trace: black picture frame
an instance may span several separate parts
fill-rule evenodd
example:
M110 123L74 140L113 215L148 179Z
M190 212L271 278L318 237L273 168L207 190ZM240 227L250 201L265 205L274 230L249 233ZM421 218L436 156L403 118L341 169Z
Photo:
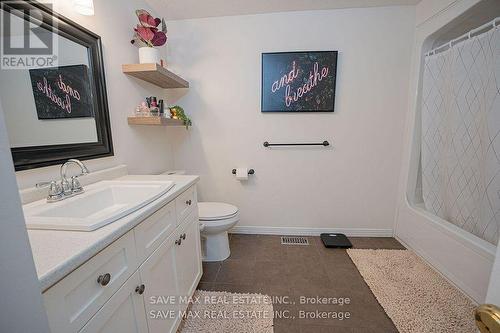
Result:
M40 26L83 46L87 48L89 56L89 78L92 85L94 115L96 124L97 141L92 143L59 144L11 148L14 165L16 171L24 170L59 164L73 158L84 160L106 157L114 155L107 97L102 47L100 36L90 31L42 4L35 1L10 1L1 3L1 10L14 13L23 13L23 19L36 21ZM28 16L29 10L37 10L41 15L41 19Z
M335 112L335 103L336 87L337 71L338 51L288 51L284 52L270 52L262 53L261 58L261 113L291 113L302 112L307 113L311 112L328 113ZM331 67L329 69L331 75L327 86L321 87L321 89L328 89L327 94L331 94L331 100L327 103L330 107L322 109L314 109L309 106L311 105L304 106L299 109L288 107L284 104L278 109L275 104L274 108L270 108L267 101L264 100L269 97L266 93L265 88L267 88L270 82L268 77L269 73L266 73L266 57L274 56L286 58L292 56L309 56L322 57L329 56L328 62ZM310 72L304 72L305 77L301 77L302 83L298 83L298 86L303 85ZM274 77L277 79L289 72L278 71L281 76ZM307 68L309 71L311 68Z

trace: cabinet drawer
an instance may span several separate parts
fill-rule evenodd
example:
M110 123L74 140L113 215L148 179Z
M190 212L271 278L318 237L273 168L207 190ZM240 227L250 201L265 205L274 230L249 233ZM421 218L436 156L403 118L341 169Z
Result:
M138 266L133 232L129 232L123 236L46 291L43 297L52 333L66 333L79 331L89 319L93 316L133 273ZM107 281L107 273L111 279ZM102 277L99 284L98 278Z
M137 255L139 259L139 262L142 262L172 233L176 226L176 220L175 203L173 200L172 202L163 207L138 225L134 229L137 248Z
M197 201L196 188L193 186L187 190L180 195L175 201L176 208L177 214L177 225L180 225L184 220L194 209L197 209Z

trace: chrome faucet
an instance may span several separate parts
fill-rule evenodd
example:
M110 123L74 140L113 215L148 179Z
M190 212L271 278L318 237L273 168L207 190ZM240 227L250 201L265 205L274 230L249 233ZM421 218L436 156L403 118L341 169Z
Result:
M49 187L47 202L55 202L60 201L73 196L85 192L79 181L77 176L72 176L70 181L68 180L66 174L68 164L75 164L79 166L81 170L80 176L87 175L89 172L88 168L80 161L76 159L71 159L62 164L60 170L61 178L60 185L55 181L37 183L35 186L39 188L44 187Z
M76 159L70 159L62 165L60 170L61 178L61 187L64 195L72 195L80 193L84 191L79 181L77 176L71 177L71 182L68 181L66 174L67 166L72 163L78 165L81 169L80 176L86 175L90 172L85 165L80 161Z

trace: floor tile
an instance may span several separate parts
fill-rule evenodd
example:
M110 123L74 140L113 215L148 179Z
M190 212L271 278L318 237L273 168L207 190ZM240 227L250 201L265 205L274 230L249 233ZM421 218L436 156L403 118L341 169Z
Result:
M253 291L254 292L268 295L272 297L277 297L276 300L278 302L282 299L286 300L291 298L291 293L289 285L285 283L275 283L271 284L267 283L256 283L252 285Z
M255 261L250 259L247 260L243 259L238 259L236 260L227 260L223 262L220 269L217 275L215 282L220 283L224 283L251 284L254 282L255 270Z
M254 282L257 283L279 284L283 284L283 281L287 281L289 279L288 270L287 266L282 263L284 262L275 260L273 261L256 261L254 267L255 271L254 274Z
M280 245L260 245L255 251L255 260L263 262L272 261L286 261L286 256L287 254L285 249Z
M198 290L202 290L209 291L213 290L213 283L205 282L200 282L197 287Z
M286 247L287 257L288 260L300 261L307 260L314 260L319 257L319 253L317 247L313 244L308 245L288 245L284 247Z
M201 278L201 282L214 282L221 266L221 262L204 262L203 265L203 274Z
M318 260L314 261L290 262L288 268L289 279L291 286L295 287L298 285L305 285L309 284L314 285L329 285L331 281L330 280L322 264Z
M229 260L240 259L250 260L254 260L257 255L258 250L258 245L253 243L245 244L248 242L244 241L242 242L238 241L235 241L233 245L230 241L230 255Z
M333 249L324 247L319 237L308 236L310 246L289 246L281 245L280 236L254 235L245 235L231 234L230 239L231 257L221 263L204 263L204 275L198 287L200 289L244 293L258 293L270 295L274 302L274 310L288 318L274 318L274 333L287 332L310 332L379 333L397 333L395 326L379 304L348 255L345 249ZM395 238L370 238L356 237L350 238L355 248L366 248L405 249ZM315 297L328 297L338 299L349 298L351 304L318 304ZM352 316L348 319L317 318L315 312L348 313ZM299 318L301 313L313 313L311 318Z

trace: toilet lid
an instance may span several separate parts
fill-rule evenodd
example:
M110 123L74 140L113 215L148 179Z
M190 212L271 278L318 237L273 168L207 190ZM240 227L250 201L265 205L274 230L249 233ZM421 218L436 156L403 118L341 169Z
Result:
M215 202L198 202L199 215L199 219L207 221L212 220L218 220L232 217L238 213L238 207L225 203Z

